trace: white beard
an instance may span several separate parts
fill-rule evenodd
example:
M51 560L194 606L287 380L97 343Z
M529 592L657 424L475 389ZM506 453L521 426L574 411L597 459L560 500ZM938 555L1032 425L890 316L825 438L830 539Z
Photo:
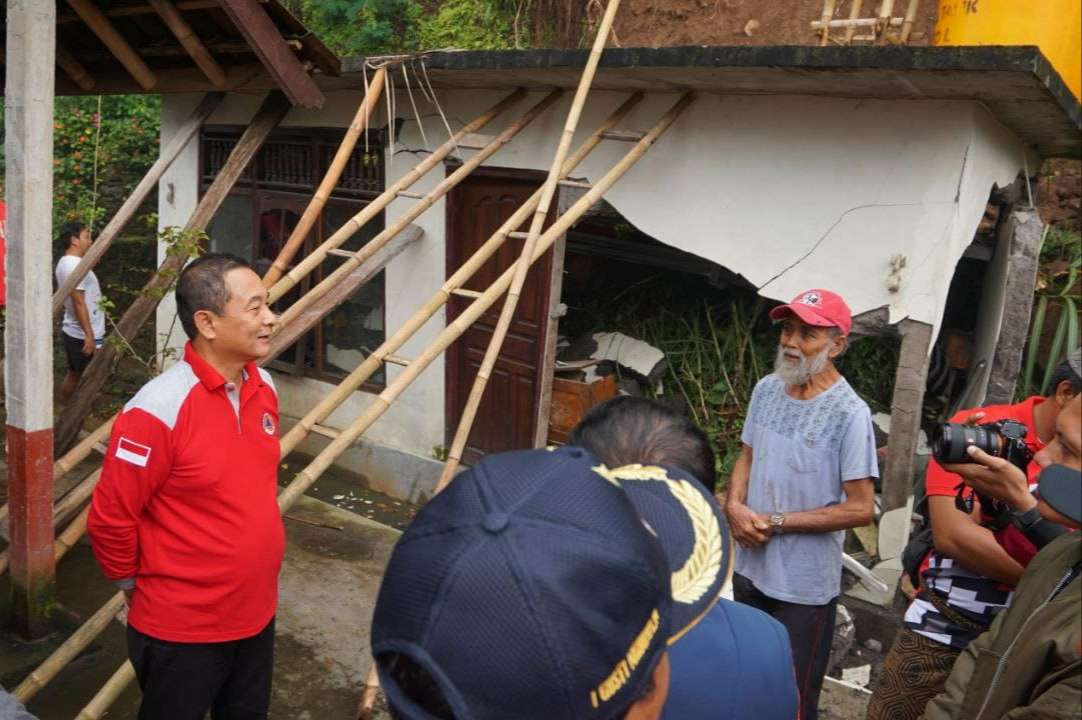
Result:
M783 382L787 386L801 386L807 384L811 378L823 371L830 360L829 353L832 345L828 344L816 355L812 357L801 356L799 362L794 362L786 357L784 348L779 346L774 365L774 372Z

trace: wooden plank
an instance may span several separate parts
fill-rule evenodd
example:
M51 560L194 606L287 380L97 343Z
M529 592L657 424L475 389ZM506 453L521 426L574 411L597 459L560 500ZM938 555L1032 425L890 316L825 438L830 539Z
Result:
M225 73L199 38L175 6L168 0L147 0L148 4L153 8L181 44L193 61L214 85L219 88L224 86L226 81Z
M927 324L907 319L898 324L902 341L896 374L891 413L891 425L888 443L887 461L882 484L882 512L905 506L913 489L913 458L917 447L928 366L928 354L932 336L932 327Z
M148 5L138 4L140 5L122 5L108 8L104 14L108 17L126 17L152 14L156 11ZM176 7L179 11L213 9L219 7L219 0L177 0ZM57 24L63 24L81 21L78 15L69 12L57 15Z
M423 230L419 227L411 224L347 276L337 283L333 289L320 298L302 313L280 329L271 341L271 351L263 363L269 362L290 346L334 309L344 302L380 271L409 245L423 236Z
M63 308L64 302L70 293L93 267L97 264L115 239L135 214L150 192L156 188L158 181L192 139L209 116L220 104L224 97L223 93L213 93L205 96L160 153L159 157L95 240L75 269L53 295L52 310L55 315Z
M255 92L274 90L278 88L261 63L253 63L225 67L226 80L224 87L218 88L196 67L190 66L158 71L157 82L154 91L159 94L200 93L236 90ZM140 94L145 91L125 72L108 72L104 70L95 74L95 93L118 94ZM77 95L86 93L65 75L57 77L56 90L57 95Z
M285 97L277 91L270 93L232 151L226 163L202 198L186 225L185 230L205 230L215 213L271 132L285 116L291 107ZM62 452L77 435L85 418L89 414L93 399L97 396L118 359L118 351L113 343L107 342L94 356L70 402L64 409L56 425L56 445ZM153 313L161 297L169 291L187 258L179 256L168 256L117 324L115 332L130 342Z
M83 91L91 91L95 85L95 81L93 77L85 67L73 56L62 47L56 47L56 63Z
M311 108L321 108L324 102L324 95L310 76L293 50L282 37L274 23L256 0L221 0L221 7L252 47L255 53L282 90L294 105Z
M136 51L119 32L92 0L67 0L68 4L91 30L103 43L146 92L153 89L158 81L155 74Z

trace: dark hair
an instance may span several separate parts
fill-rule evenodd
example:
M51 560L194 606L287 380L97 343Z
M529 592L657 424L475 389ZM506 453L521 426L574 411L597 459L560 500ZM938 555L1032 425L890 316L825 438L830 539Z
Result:
M1071 394L1075 395L1082 392L1082 377L1071 368L1068 358L1058 364L1052 374L1045 393L1048 396L1055 394L1059 386L1063 382L1068 382Z
M225 284L225 276L229 271L240 268L250 268L249 264L240 258L233 255L220 253L208 253L191 262L181 273L177 283L176 294L177 313L185 332L190 339L195 339L198 334L194 322L194 314L202 309L221 315L231 295Z
M691 419L656 401L644 397L619 396L594 407L570 433L568 444L584 447L611 468L635 463L672 465L680 468L694 476L713 494L717 482L715 455L705 434Z
M456 720L454 713L447 702L442 690L429 672L408 656L400 653L392 652L382 656L377 660L387 671L400 691L415 704L429 714L441 720ZM392 716L400 719L401 715L394 706L389 703Z
M59 254L63 254L70 245L72 237L78 237L87 226L83 222L73 221L64 224L59 228L56 240L56 249Z

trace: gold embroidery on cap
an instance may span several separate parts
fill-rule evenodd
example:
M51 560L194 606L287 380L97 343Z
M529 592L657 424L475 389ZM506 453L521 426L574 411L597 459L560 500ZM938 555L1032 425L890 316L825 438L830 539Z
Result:
M719 524L708 501L686 480L675 480L669 477L666 470L662 467L634 464L612 469L600 464L592 469L617 486L624 481L658 481L665 482L670 491L688 514L694 533L694 543L692 551L682 567L673 573L670 582L673 601L687 604L695 603L711 588L721 570L722 552L722 537Z
M590 692L590 701L593 708L598 708L601 702L606 702L616 695L630 679L632 674L649 648L655 636L660 625L660 615L658 610L654 609L643 628L633 641L627 652L626 656L619 661L607 678L598 685L597 689Z

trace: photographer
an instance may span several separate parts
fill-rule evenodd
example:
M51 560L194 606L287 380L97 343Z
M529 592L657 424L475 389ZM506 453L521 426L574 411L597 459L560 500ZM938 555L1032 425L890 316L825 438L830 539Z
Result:
M1007 513L992 513L991 508L983 508L970 488L958 489L963 479L956 473L961 466L944 467L932 459L926 473L926 493L934 546L921 564L919 592L905 613L904 626L898 633L884 663L880 681L869 703L867 720L912 720L918 717L928 701L942 690L957 656L975 638L988 629L995 617L1009 605L1014 588L1038 549ZM1057 419L1082 389L1082 353L1076 349L1054 372L1046 397L1033 396L1017 404L961 410L950 421L982 425L1014 420L1027 428L1023 444L1030 454L1039 455L1057 436ZM1032 489L1041 466L1039 460L1028 463L1027 490Z
M1082 627L1078 610L1082 585L1078 572L1082 562L1082 542L1075 532L1062 534L1046 545L1027 568L1008 609L997 617L990 630L970 644L954 665L943 692L930 701L921 717L925 720L968 720L978 717L1037 718L1052 720L1077 718L1082 701L1082 648L1078 640ZM1039 512L1041 519L1032 522L1038 527L1058 523L1077 530L1082 521L1082 397L1076 396L1058 416L1055 437L1034 459L1043 467L1039 479L1039 502L1030 494L1027 479L1017 467L974 448L968 452L975 462L949 466L981 494L1005 503L1012 508L1012 523L1027 512ZM1046 534L1029 532L1040 542Z

